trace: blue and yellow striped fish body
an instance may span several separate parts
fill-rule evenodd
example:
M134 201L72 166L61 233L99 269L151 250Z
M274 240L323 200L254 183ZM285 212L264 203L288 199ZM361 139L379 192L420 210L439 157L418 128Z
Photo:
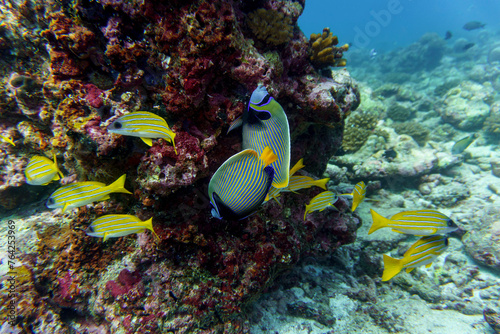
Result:
M353 190L353 195L352 212L354 212L360 203L364 200L366 193L366 186L364 182L360 180L360 182L356 184Z
M57 165L57 161L54 153L53 156L53 161L43 156L33 156L29 161L25 169L26 184L35 185L47 185L52 181L56 181L65 176L60 172L60 171Z
M326 190L326 185L330 179L331 178L327 178L316 180L310 177L306 176L299 175L295 175L290 177L288 186L286 189L287 191L296 192L301 189L307 189L313 187L311 186L316 186Z
M242 145L243 149L251 149L261 155L265 147L270 147L278 158L275 162L271 164L275 172L274 179L272 185L276 188L283 188L288 186L289 179L290 159L290 134L288 120L286 115L281 105L270 96L264 86L259 86L252 94L247 111L243 114L243 129L242 131L243 141Z
M176 135L169 127L166 121L161 117L153 113L144 111L140 111L134 112L122 116L115 120L108 128L108 132L129 136L140 137L147 145L152 146L152 139L162 138L169 142L171 142L174 147L175 153L177 154L174 140Z
M370 234L377 230L385 227L389 227L395 232L406 234L410 234L419 236L423 236L437 234L446 234L454 231L459 228L450 218L436 210L427 209L401 212L393 216L389 219L382 216L371 209L373 223L368 233Z
M337 200L338 199L336 195L336 194L331 191L325 191L312 198L310 202L306 207L304 215L304 220L305 220L307 213L313 212L316 211L322 211L326 208L330 206L336 210L338 211L334 204Z
M387 281L399 273L402 269L406 269L406 272L410 272L415 268L424 265L430 267L435 258L443 253L448 246L448 238L440 235L432 235L428 236L425 236L416 241L405 253L402 259L396 259L386 255L383 256L384 260L384 270L382 278L382 281Z
M146 221L142 221L136 217L131 215L125 215L113 214L103 216L93 221L91 225L87 228L86 233L90 236L104 238L103 242L109 238L120 237L135 233L140 233L148 229L159 239L152 226L152 218Z
M0 135L0 138L1 140L10 144L13 146L15 146L15 144L12 139L6 136Z
M213 205L212 215L217 218L236 219L241 219L246 217L255 211L263 202L269 190L274 176L273 166L269 165L277 159L273 152L267 146L260 157L254 150L247 149L231 157L223 163L215 173L209 183L208 192L211 204Z
M46 205L50 209L62 208L64 213L68 209L74 208L89 204L98 201L109 199L109 193L122 193L131 194L124 186L126 175L122 175L121 177L111 184L107 186L103 183L90 181L84 182L79 182L62 186L55 191L49 198Z

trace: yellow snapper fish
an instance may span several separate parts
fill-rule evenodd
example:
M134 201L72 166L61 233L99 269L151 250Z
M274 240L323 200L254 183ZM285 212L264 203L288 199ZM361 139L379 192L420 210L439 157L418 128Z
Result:
M352 193L341 194L340 196L352 196L353 199L351 211L354 212L360 203L365 199L366 191L366 186L364 182L360 180L360 182L356 184L354 188Z
M31 185L47 185L52 181L56 181L64 177L64 176L57 166L57 162L55 154L53 152L53 161L43 156L33 156L29 161L25 169L26 182Z
M338 211L334 204L337 200L337 196L331 191L325 191L312 198L310 202L306 207L304 215L304 220L305 220L307 213L313 212L316 211L322 211L329 206L333 207L336 211Z
M420 236L439 234L444 234L452 232L458 229L458 227L453 220L438 211L429 209L409 211L405 211L394 215L389 219L382 216L371 209L370 210L372 215L373 223L368 233L368 235L379 229L387 227L392 228L392 231L405 234L410 234Z
M250 100L249 105L243 116L235 120L231 125L228 132L241 125L243 125L242 135L243 139L242 148L255 150L258 154L262 154L265 147L269 147L277 155L277 160L271 164L275 172L275 174L272 186L276 188L283 188L288 186L289 179L290 157L290 131L287 117L281 105L270 96L264 86L260 85L252 94Z
M283 188L276 188L272 186L271 187L268 193L264 202L267 202L269 199L274 198L277 202L278 200L276 199L280 196L280 192L285 189ZM297 171L301 169L306 166L303 163L303 158L302 158L290 169L289 174L290 179Z
M316 186L321 188L326 191L326 185L330 179L330 178L319 179L317 180L313 179L312 177L299 175L295 175L291 177L290 176L289 184L285 191L296 192L301 189L307 189Z
M269 147L266 147L260 156L254 150L248 149L234 155L224 162L215 173L211 179L208 188L209 199L213 207L212 212L212 216L219 219L223 218L230 219L241 219L246 217L253 213L263 202L268 192L274 177L274 170L271 164L278 158Z
M169 127L166 121L161 117L153 113L144 111L139 111L137 112L133 112L122 116L115 120L108 128L108 132L129 136L140 137L147 145L152 146L152 139L158 138L162 138L169 142L171 142L174 147L175 154L177 154L174 140L176 135Z
M15 144L12 139L6 136L0 135L0 139L1 139L6 142L12 145L13 146L15 146Z
M143 221L132 215L112 214L100 217L93 221L86 231L87 235L95 237L103 238L103 242L110 238L120 237L135 233L139 233L143 232L147 229L153 233L158 240L159 238L155 232L152 225L152 218L146 221Z
M443 253L449 245L448 238L440 235L432 235L428 236L425 236L416 241L405 253L402 259L396 259L384 254L383 257L384 265L384 269L382 277L382 281L388 281L396 275L403 269L406 269L406 272L410 272L415 268L419 266L425 265L426 268L430 267L435 258Z
M106 200L110 198L109 193L122 193L131 194L124 186L126 175L124 174L114 182L107 186L104 183L91 181L81 182L65 185L59 188L53 193L51 195L46 203L47 207L51 209L62 208L64 213L67 209L71 209L89 204L94 202Z

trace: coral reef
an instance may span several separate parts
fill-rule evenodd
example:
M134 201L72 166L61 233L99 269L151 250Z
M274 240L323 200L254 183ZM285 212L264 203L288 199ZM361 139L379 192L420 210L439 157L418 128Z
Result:
M420 123L413 121L407 122L399 123L395 124L394 127L395 131L399 134L403 134L411 136L419 145L423 146L427 139L428 133L429 135L429 130L420 124Z
M317 193L314 189L301 195L287 194L281 197L281 205L271 201L254 215L240 222L220 221L210 218L210 206L206 196L208 177L230 156L239 150L239 133L226 134L229 124L243 113L252 91L261 83L286 110L292 133L292 162L303 157L309 173L322 175L328 161L340 146L345 119L359 104L359 92L347 70L334 71L329 78L318 76L310 59L310 45L295 23L303 8L304 1L264 1L258 6L236 2L196 0L155 3L149 1L72 3L26 1L15 5L0 3L0 15L14 28L0 34L1 41L17 49L19 55L2 50L0 100L1 132L13 138L17 146L2 143L0 196L3 210L12 209L28 201L43 201L56 184L38 188L26 186L22 170L29 156L53 150L66 177L62 182L89 181L110 182L126 172L128 188L134 196L113 196L111 200L51 216L51 224L30 226L32 237L20 245L19 265L27 268L31 274L20 287L23 297L17 308L19 316L14 327L35 332L65 333L87 327L110 332L187 332L202 329L211 332L248 332L241 313L280 273L294 265L304 254L325 254L353 240L360 221L342 201L338 205L340 212L313 213L303 222L303 210L306 202ZM156 139L150 148L139 140L109 133L106 128L121 115L140 110L151 111L167 120L176 134L177 155L169 143ZM135 214L141 219L153 217L154 227L161 240L156 245L149 235L140 234L103 242L87 236L85 230L91 220L106 213ZM271 27L274 34L270 39L251 29L251 14L272 17ZM0 295L2 306L8 299L3 290ZM15 219L21 226L26 221Z
M373 131L377 125L378 120L378 116L373 113L365 111L358 111L354 113L347 119L346 126L342 143L342 148L347 152L354 152L358 150L366 141Z
M411 118L415 111L414 110L396 102L397 103L392 103L387 109L387 116L393 120L395 121L399 121L403 122L406 121Z
M488 116L490 111L490 106L493 102L493 98L494 90L488 82L483 85L469 81L463 81L457 86L451 89L446 93L443 104L437 108L443 120L451 124L455 127L462 130L473 130L481 127L483 123Z
M338 44L338 37L333 35L329 28L324 28L322 34L311 34L310 39L311 46L312 50L312 54L310 58L314 65L318 67L335 66L339 67L346 65L346 60L342 58L344 52L348 50L349 46L346 44L340 47L335 46Z
M294 26L291 17L286 15L283 13L272 10L268 10L263 8L260 8L255 11L248 14L247 24L257 38L275 46L289 42L292 39Z

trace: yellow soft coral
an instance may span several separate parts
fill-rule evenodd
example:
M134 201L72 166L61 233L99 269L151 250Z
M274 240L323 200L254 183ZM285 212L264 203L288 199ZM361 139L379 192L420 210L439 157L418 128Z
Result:
M340 47L335 47L338 43L338 38L331 33L329 28L324 28L322 34L311 34L310 39L311 46L312 50L312 54L310 58L313 63L318 67L331 66L346 66L346 60L342 58L344 52L348 50L349 46L350 45L346 44Z
M268 10L260 8L248 15L247 23L250 28L257 38L273 45L278 45L286 43L291 40L293 33L293 26L291 18L283 13L272 10Z

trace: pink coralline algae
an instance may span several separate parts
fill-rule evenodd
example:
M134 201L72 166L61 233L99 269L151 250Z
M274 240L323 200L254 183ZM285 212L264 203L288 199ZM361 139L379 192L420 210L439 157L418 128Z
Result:
M230 123L243 114L252 91L261 83L283 107L291 124L291 164L303 157L307 173L320 176L341 143L345 117L359 105L359 93L346 70L333 71L330 77L320 76L310 62L310 44L296 24L305 1L261 1L261 7L289 16L293 31L288 42L277 45L254 40L255 35L247 25L247 16L256 9L256 3L199 0L158 2L146 1L88 2L88 6L61 8L59 2L33 5L32 22L39 22L46 44L38 56L37 65L25 70L18 59L10 61L17 68L7 70L4 63L0 64L3 73L28 73L40 83L40 107L34 115L23 114L21 103L0 92L0 98L9 109L0 111L3 117L12 119L12 131L16 131L16 147L7 147L9 159L1 165L13 169L12 174L2 175L0 199L12 194L7 210L14 208L31 188L21 179L24 155L42 154L51 150L55 153L63 173L81 181L111 182L126 173L126 186L134 195L112 194L110 200L74 210L68 225L45 233L39 244L40 259L24 257L33 267L33 301L45 301L19 318L19 327L31 316L54 318L50 333L66 333L73 323L62 323L61 308L77 310L89 328L99 328L109 332L144 333L176 332L247 333L249 329L240 313L284 271L306 254L324 255L353 240L360 221L342 200L336 204L340 211L328 210L309 214L304 222L304 206L318 191L311 189L300 194L287 193L280 197L281 205L271 200L253 215L240 221L217 220L211 217L207 189L209 178L226 159L241 150L241 131L227 132ZM176 154L171 143L156 138L150 147L138 138L108 133L107 126L120 115L142 110L152 112L164 118L175 133ZM142 219L153 217L153 227L161 239L157 242L147 233L101 241L84 234L90 221L102 215L114 213L133 214ZM42 191L28 197L42 201L47 195ZM48 63L51 70L34 74L33 68L46 68ZM44 322L34 325L39 333L46 329ZM16 12L16 20L26 20L21 12ZM24 40L20 33L12 39Z

